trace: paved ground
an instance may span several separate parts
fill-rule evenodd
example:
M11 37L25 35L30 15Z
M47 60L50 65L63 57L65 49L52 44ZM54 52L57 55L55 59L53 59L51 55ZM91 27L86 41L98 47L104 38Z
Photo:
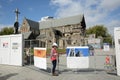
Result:
M60 72L59 76L51 76L50 70L51 64L49 59L47 59L48 61L48 70L44 71L46 70L40 70L40 69L33 66L34 65L20 67L16 66L0 65L0 80L120 80L120 77L116 75L116 71L112 71L108 73L105 73L107 72L103 69L93 69L95 68L87 69L76 70L74 69L75 70L67 69L66 66L66 61L60 61L60 65L59 68ZM61 56L60 59L60 60L64 60L62 59L66 60L65 56Z
M78 72L69 70L65 70L61 71L61 72L58 77L51 76L51 73L41 70L32 66L28 66L20 67L12 66L0 65L0 80L120 80L120 77L118 76L116 76L116 72L112 72L108 74L104 71L100 70L97 70L95 71L91 69L87 70L78 70Z

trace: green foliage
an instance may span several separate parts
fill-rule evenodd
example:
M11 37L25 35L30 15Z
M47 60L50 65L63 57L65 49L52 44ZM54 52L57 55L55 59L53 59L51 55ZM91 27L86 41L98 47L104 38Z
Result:
M66 49L58 49L58 53L63 54L67 53L66 52Z
M112 43L112 38L110 34L108 32L107 28L102 25L98 25L91 27L86 30L86 35L95 34L96 36L97 39L100 35L103 39L103 42L108 43Z
M66 49L57 49L58 53L65 54L66 53ZM51 49L47 49L47 54L50 54Z
M91 27L86 30L86 34L88 35L89 34L95 34L97 39L98 36L105 37L106 37L108 33L107 28L102 25L97 25L92 27Z
M0 35L9 35L14 33L14 29L11 27L4 27L6 28L2 28L0 32Z
M112 36L108 34L107 37L104 37L103 40L104 43L108 43L112 44Z

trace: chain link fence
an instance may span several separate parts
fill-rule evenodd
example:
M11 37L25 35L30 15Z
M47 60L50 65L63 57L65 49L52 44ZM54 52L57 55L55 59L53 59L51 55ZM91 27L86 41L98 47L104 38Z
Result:
M109 72L111 71L115 71L116 69L116 65L115 52L113 48L110 48L110 51L105 51L102 49L95 49L95 51L91 51L95 53L90 56L89 57L89 68L93 70L93 71L102 70ZM34 61L33 57L34 58L33 54L34 52L33 48L36 47L45 47L45 43L39 40L25 40L25 44L24 53L25 57L24 55L24 64L26 65L30 65L28 66L34 65ZM69 70L67 67L67 63L66 59L67 61L66 57L66 53L64 54L60 54L59 59L59 64L58 66L60 71L64 72L65 70ZM50 70L52 66L50 59L50 57L48 54L47 59L47 66ZM106 64L106 58L108 55L110 59L109 60L109 64Z
M33 55L34 51L34 47L45 47L45 42L38 40L25 40L24 43L24 64L27 65L33 65L34 63Z

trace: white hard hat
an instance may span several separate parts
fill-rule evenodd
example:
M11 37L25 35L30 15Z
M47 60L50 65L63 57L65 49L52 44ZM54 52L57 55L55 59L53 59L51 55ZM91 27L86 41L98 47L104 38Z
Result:
M58 47L57 43L53 43L52 47L53 46L54 46Z

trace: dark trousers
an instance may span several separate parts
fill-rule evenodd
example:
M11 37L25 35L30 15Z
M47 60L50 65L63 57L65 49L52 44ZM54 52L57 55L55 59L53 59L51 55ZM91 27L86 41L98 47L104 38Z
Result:
M53 68L52 69L52 73L55 73L56 66L57 64L57 60L53 60L52 62Z
M30 63L30 56L27 56L27 65L31 64Z

